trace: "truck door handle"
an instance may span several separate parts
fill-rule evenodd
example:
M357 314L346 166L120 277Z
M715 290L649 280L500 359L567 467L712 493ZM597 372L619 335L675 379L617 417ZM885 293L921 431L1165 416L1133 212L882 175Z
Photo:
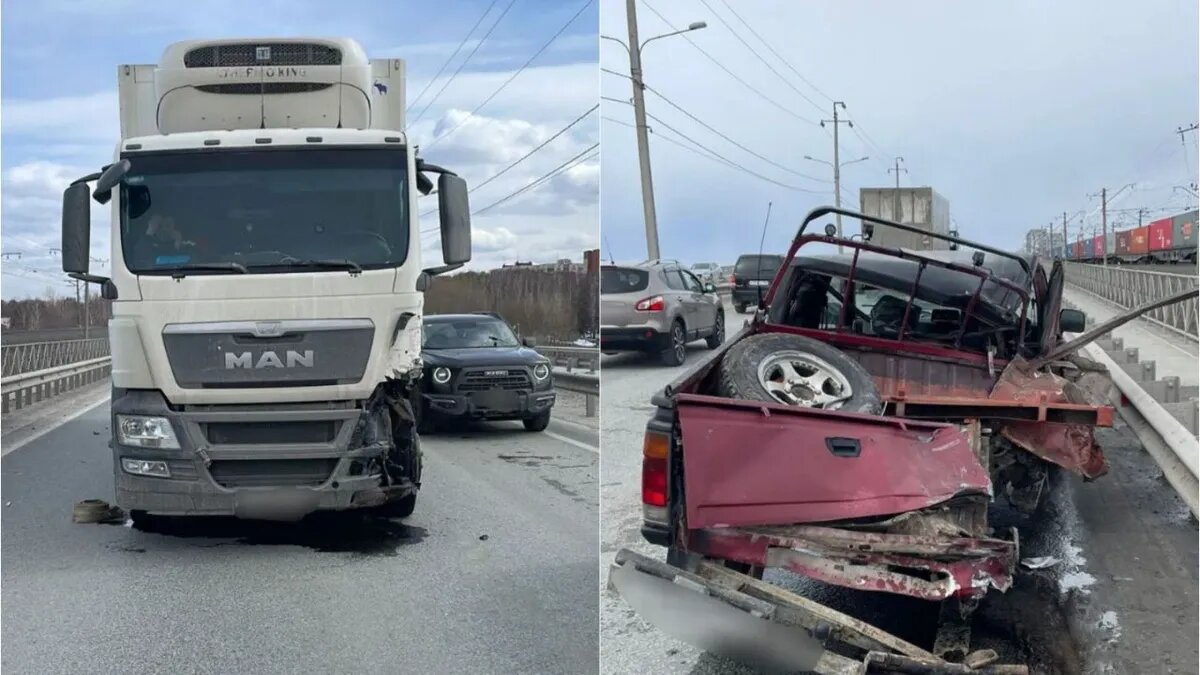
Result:
M859 457L862 452L859 439L838 437L825 437L825 445L834 456L852 458Z

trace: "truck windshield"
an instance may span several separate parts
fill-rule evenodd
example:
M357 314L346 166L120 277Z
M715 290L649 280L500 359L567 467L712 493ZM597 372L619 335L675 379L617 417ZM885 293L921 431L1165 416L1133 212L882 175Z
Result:
M126 155L133 165L121 188L120 234L124 260L129 270L139 274L220 274L243 268L250 273L329 272L396 267L406 260L409 242L406 152L400 148L333 148L221 150Z
M514 334L507 324L497 319L485 317L466 317L450 320L427 321L423 326L423 349L454 349L496 347L517 347L518 342Z

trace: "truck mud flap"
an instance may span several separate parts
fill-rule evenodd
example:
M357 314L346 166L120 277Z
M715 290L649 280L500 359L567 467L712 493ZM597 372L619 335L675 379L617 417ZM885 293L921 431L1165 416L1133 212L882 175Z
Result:
M704 650L772 672L800 672L824 675L860 675L886 673L1028 675L1027 666L995 664L995 653L977 652L968 656L965 663L950 663L889 633L809 599L703 559L687 571L623 548L618 552L609 575L608 584L646 621L670 636Z

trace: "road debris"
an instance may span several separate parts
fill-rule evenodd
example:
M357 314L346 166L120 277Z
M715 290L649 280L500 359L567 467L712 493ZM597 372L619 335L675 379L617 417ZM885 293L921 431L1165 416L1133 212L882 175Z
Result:
M1034 557L1026 558L1021 561L1022 566L1026 567L1027 569L1034 570L1047 568L1055 566L1061 563L1061 559L1051 556L1042 556L1040 557Z
M118 507L113 506L102 500L96 499L87 499L75 504L73 511L73 522L87 524L117 522L123 522L125 518L124 511Z

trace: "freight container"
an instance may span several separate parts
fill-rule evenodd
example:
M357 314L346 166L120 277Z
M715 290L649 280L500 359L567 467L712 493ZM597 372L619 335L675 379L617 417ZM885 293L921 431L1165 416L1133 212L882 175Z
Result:
M948 201L930 187L908 188L860 188L860 211L866 215L920 227L921 229L945 235L950 233L950 215ZM870 229L869 242L875 245L920 250L949 250L949 242L886 226L874 225Z
M1173 217L1173 239L1174 247L1184 252L1184 254L1194 256L1197 249L1197 209L1183 214Z
M1084 244L1082 240L1078 240L1073 245L1072 254L1072 258L1077 259L1083 258L1084 252Z
M1173 218L1164 218L1151 222L1148 226L1148 235L1149 241L1148 250L1151 252L1169 252L1173 247Z
M1092 257L1099 259L1104 256L1104 239L1103 235L1098 235L1093 238L1092 242L1091 251Z
M1130 231L1131 238L1130 241L1130 255L1145 255L1149 253L1149 226L1143 226Z
M1132 231L1130 230L1116 232L1116 254L1119 256L1127 256L1132 255Z

